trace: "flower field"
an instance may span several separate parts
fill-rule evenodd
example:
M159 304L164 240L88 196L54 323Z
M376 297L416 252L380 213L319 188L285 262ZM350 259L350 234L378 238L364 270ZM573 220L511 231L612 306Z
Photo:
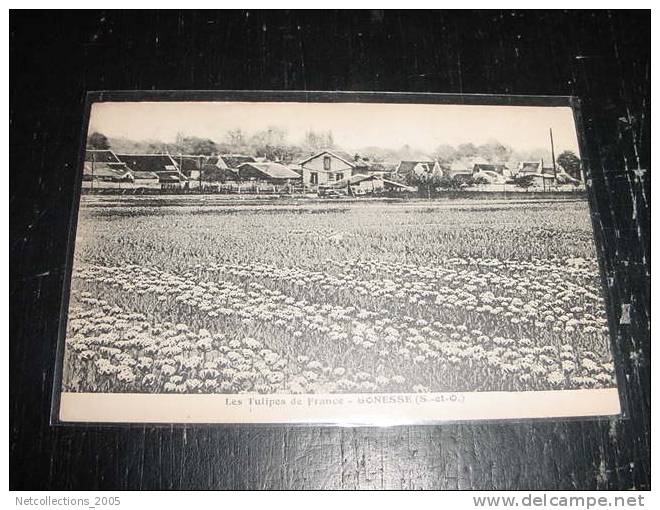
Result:
M63 384L66 391L222 393L310 393L535 390L611 387L615 385L608 330L587 204L581 201L357 202L294 202L179 204L155 204L135 198L123 202L83 203L81 207L67 333Z

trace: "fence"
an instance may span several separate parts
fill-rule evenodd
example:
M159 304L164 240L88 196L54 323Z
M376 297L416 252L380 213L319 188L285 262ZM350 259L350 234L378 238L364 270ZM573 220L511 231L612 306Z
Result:
M251 195L276 195L303 194L307 192L303 186L283 185L276 185L260 183L207 183L196 181L191 181L175 186L164 184L150 183L146 184L126 182L82 181L82 192L86 194L134 194L139 195L148 194L220 194Z

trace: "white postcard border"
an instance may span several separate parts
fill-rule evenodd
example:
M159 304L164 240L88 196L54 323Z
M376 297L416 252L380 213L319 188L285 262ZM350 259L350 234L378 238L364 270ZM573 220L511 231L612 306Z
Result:
M613 416L621 413L618 388L571 390L507 392L397 393L387 394L182 394L86 393L61 392L59 418L61 422L143 423L241 423L377 425L394 425L415 423L452 421Z

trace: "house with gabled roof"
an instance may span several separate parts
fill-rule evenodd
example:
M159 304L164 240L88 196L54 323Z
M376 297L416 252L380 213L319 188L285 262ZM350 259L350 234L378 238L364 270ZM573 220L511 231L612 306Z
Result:
M180 171L179 167L172 157L168 154L116 154L117 158L122 162L125 163L132 172L149 172L157 175L161 186L165 189L182 187L187 184L188 178Z
M302 169L302 182L305 187L314 189L320 186L328 185L361 172L367 172L369 168L369 164L357 155L352 156L344 151L334 150L324 150L299 162L299 164Z
M473 164L472 173L475 174L482 172L493 172L499 174L503 176L507 174L508 168L506 164L502 163L480 163L478 162Z
M443 175L443 171L440 165L437 161L429 160L402 160L399 164L396 170L396 175L401 179L406 180L410 179L415 175L431 174L438 175Z
M251 156L232 154L226 154L224 155L215 155L207 157L201 167L202 175L202 180L210 182L229 182L238 181L238 170L239 166L245 163L252 163L256 162L255 158Z
M543 165L545 164L544 163L543 159L533 162L520 162L518 166L517 176L530 175L544 175L554 177L564 172L563 168L559 164L555 167Z
M85 154L85 162L93 163L95 165L101 163L109 166L107 167L122 171L130 170L116 155L112 150L106 150L86 149Z
M535 162L520 162L518 166L516 177L529 176L533 176L533 181L537 187L542 187L552 185L570 184L579 185L580 181L569 175L561 165L549 166L545 166L542 160Z
M85 161L83 169L83 181L110 182L133 182L134 178L129 169L124 165L119 165L119 166L104 162L97 162L93 160L91 161Z
M121 162L112 150L105 150L87 149L85 152L85 159L83 169L83 182L90 182L92 187L95 182L105 182L126 183L133 182L134 178L130 170L125 163Z
M492 184L505 184L507 179L510 175L507 165L502 163L475 162L472 168L472 177L478 182Z
M238 181L253 181L274 184L287 184L292 183L301 179L300 175L282 164L274 162L247 162L240 165L237 170Z

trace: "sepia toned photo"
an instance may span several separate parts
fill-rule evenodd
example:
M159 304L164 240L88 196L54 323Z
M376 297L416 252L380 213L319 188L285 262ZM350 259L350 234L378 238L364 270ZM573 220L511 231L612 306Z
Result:
M291 100L145 101L95 101L90 108L66 314L57 420L64 422L155 422L396 424L470 420L614 415L621 412L588 194L587 178L572 105L452 104L448 102L335 101L313 102L293 95Z

